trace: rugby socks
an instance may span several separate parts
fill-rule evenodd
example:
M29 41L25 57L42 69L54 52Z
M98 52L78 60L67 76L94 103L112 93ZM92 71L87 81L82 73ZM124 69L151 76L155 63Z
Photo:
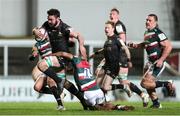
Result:
M46 87L42 87L42 90L41 88L40 93L48 94L52 94L52 93L50 89L51 88Z
M112 85L112 90L120 89L124 89L124 85L122 84L112 84L111 87Z
M163 87L167 87L167 86L169 82L167 81L156 81L155 84L156 82L156 87L154 88Z
M156 92L156 90L154 89L148 89L147 91L150 96L153 103L153 106L159 106L160 104L160 103L157 97L154 99L153 100L152 96L156 97L152 94L155 94Z
M142 91L134 84L131 82L130 83L130 87L131 91L132 91L138 94L139 95L141 95Z
M51 78L57 83L58 90L59 90L61 94L62 92L62 88L63 90L64 83L61 78L58 77L56 73L52 68L49 68L42 73L44 73Z
M52 68L49 68L42 73L44 73L51 78L57 83L61 82L62 80L62 79L58 77L56 73Z
M60 92L58 92L58 90L56 86L52 86L51 88L50 86L50 89L54 96L57 102L57 104L63 106L63 104L60 97Z
M159 100L158 99L157 97L156 99L152 100L154 106L159 106L160 104Z

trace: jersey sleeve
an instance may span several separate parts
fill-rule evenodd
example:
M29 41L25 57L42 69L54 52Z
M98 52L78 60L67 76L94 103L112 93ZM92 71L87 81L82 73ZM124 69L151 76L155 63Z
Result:
M158 36L161 42L162 41L163 41L167 39L167 37L164 33L160 33L159 35L158 33Z
M121 24L117 24L115 28L118 34L123 33L125 33L125 30L124 30L122 25Z
M161 41L160 42L168 39L166 35L160 30L157 31L158 38L159 40L157 41Z
M68 25L65 23L63 23L63 30L64 30L66 34L68 34L72 31L72 27Z

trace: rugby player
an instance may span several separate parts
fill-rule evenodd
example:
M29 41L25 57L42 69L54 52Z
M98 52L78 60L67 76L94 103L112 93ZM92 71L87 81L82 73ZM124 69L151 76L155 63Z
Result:
M144 42L140 43L141 44L129 43L128 45L133 48L143 48L145 49L147 53L148 61L145 66L144 69L144 75L141 81L141 86L146 89L153 103L150 107L153 108L162 108L162 105L161 105L157 95L155 89L161 87L166 87L168 91L169 95L173 95L174 90L172 84L172 80L168 81L162 81L158 80L158 78L164 69L165 67L165 61L167 57L170 53L172 49L172 47L171 43L165 34L159 29L158 24L158 18L156 14L149 14L146 19L146 23L145 24L147 29L144 34Z

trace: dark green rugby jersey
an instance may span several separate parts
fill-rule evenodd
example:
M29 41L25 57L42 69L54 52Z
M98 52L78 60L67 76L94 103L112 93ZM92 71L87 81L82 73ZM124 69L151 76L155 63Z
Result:
M88 91L100 89L100 88L97 84L95 79L92 74L90 70L90 65L88 61L81 59L83 58L77 57L73 57L72 62L73 60L73 64L75 68L74 75L75 81L77 85L81 91Z
M157 27L155 28L154 29L145 31L144 36L144 41L148 41L150 43L146 45L146 50L148 57L149 61L153 62L160 58L162 54L163 51L161 50L163 49L161 45L160 46L160 42L161 42L168 39L166 35L158 28Z

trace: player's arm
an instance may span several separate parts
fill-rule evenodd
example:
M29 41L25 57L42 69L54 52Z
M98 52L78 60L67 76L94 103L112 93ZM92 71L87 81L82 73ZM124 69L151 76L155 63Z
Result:
M94 56L97 55L105 50L103 49L105 48L102 48L100 49L89 56L89 59L96 57Z
M115 26L116 30L118 33L119 39L123 41L125 44L126 40L126 34L124 29L122 25L120 24L119 24Z
M53 53L52 55L57 56L68 58L68 59L72 59L73 57L73 55L69 53L65 52L55 52L57 53Z
M161 59L163 61L167 58L170 53L172 49L172 46L170 41L169 40L165 40L159 43L163 46L163 52L160 58L158 59Z
M126 40L126 34L124 33L120 33L119 36L119 37L125 44Z
M128 59L129 59L130 62L131 58L130 52L126 45L124 44L123 40L119 40L122 46L122 49L124 49Z
M30 61L34 61L37 56L38 58L38 50L36 46L34 44L32 48L32 52L28 57L28 58Z
M167 39L165 40L160 42L160 43L163 48L162 54L160 58L158 59L156 65L157 67L161 67L163 63L170 53L172 49L172 46L169 40Z
M122 46L122 49L124 49L127 56L127 59L129 67L132 67L131 59L131 55L129 49L128 48L123 41L124 40L119 40Z
M127 45L128 47L133 48L143 48L144 49L146 45L150 43L149 41L143 41L143 42L136 44L132 42L129 42Z
M75 31L71 29L70 32L70 40L68 41L73 41L72 38L74 38L78 40L79 46L79 51L81 56L85 59L87 59L86 48L85 50L84 43L84 39L82 35L78 32L75 32Z

